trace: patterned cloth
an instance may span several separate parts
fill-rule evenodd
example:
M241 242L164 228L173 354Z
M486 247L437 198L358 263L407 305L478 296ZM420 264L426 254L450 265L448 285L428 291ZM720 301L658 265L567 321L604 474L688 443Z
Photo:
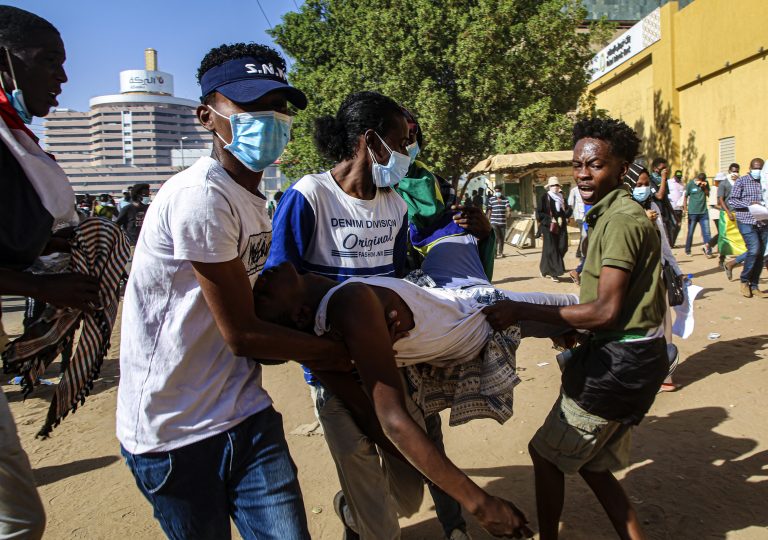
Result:
M460 361L450 366L440 367L424 363L405 367L406 377L412 391L412 398L427 416L450 408L449 425L455 426L480 418L491 418L503 425L513 414L513 390L521 381L516 372L516 351L521 339L520 326L514 325L501 332L490 332L488 343L481 354L475 358ZM490 305L497 301L507 299L499 290L476 299L481 303ZM429 287L429 277L419 271L414 271L406 279L420 285Z
M73 342L76 331L82 321L82 331L73 357L64 371L56 389L44 425L36 436L46 438L68 413L77 409L78 404L83 404L99 373L103 359L109 349L112 330L116 318L119 300L119 283L123 275L130 253L128 243L124 235L116 225L101 218L85 219L76 230L72 243L70 271L98 277L100 286L100 307L91 315L75 309L48 306L38 320L33 322L21 337L15 340L3 354L4 370L22 375L22 389L25 396L32 392L47 368L62 351Z

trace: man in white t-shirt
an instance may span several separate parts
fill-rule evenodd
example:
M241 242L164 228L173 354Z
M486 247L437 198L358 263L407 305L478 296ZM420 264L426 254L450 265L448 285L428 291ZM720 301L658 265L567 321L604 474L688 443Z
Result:
M117 434L122 451L142 493L149 501L167 537L174 539L230 538L230 517L244 539L309 539L305 514L295 468L288 451L281 418L261 384L261 364L252 358L295 359L311 366L327 368L320 358L349 358L343 345L259 321L255 316L251 289L268 256L272 230L265 198L258 189L264 169L278 159L290 136L289 102L302 110L308 104L305 94L287 84L284 60L270 47L243 43L213 48L203 60L198 75L203 97L196 113L201 124L212 134L213 152L166 182L148 209L138 241L124 301L117 414Z

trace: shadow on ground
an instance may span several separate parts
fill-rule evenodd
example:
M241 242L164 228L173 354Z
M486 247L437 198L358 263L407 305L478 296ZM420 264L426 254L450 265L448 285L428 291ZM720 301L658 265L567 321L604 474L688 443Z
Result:
M755 440L724 435L714 431L729 418L727 410L720 407L704 407L674 412L667 416L648 416L633 434L632 467L621 482L637 509L649 539L706 538L716 540L725 540L730 533L752 527L768 527L768 514L765 510L765 502L768 498L768 451L752 453L758 444ZM614 538L615 534L594 496L578 477L568 477L566 483L566 501L561 523L561 536L563 540ZM489 493L512 500L525 511L535 529L536 523L532 466L510 466L484 469L467 469L467 473L476 477L496 478L487 483ZM403 539L441 538L439 523L433 518L403 529ZM473 519L469 518L471 532L477 538L492 538L479 529ZM764 343L768 336L761 336Z
M739 369L749 363L763 359L768 353L765 349L768 345L768 334L756 335L758 336L747 337L724 341L718 341L708 345L702 350L689 356L680 364L675 372L675 381L685 386L715 374L721 374L730 373ZM759 355L758 351L763 351L763 356Z
M58 465L42 467L32 470L38 487L53 483L74 476L78 475L108 466L120 460L120 457L112 455L80 460L70 463Z

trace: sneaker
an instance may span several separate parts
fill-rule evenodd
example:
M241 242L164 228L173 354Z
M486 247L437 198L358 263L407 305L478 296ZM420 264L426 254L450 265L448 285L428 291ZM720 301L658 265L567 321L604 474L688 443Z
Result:
M766 292L762 291L757 288L752 288L751 291L753 296L760 298L768 298L768 292Z
M685 254L687 256L691 256L691 252L690 251L686 251Z
M340 490L334 497L333 502L333 507L336 514L342 522L344 529L342 540L360 540L360 535L351 528L346 517L348 509L343 491Z
M464 530L460 528L455 528L457 529L452 530L449 536L448 535L448 540L471 540L471 536Z
M749 284L750 283L742 282L740 286L740 291L743 296L747 298L751 298L753 296L753 292Z
M702 250L704 254L707 258L713 258L714 256L712 249L708 246L704 245L706 246L702 246Z
M557 283L561 282L560 281L559 277L554 276L550 276L550 278L553 282Z

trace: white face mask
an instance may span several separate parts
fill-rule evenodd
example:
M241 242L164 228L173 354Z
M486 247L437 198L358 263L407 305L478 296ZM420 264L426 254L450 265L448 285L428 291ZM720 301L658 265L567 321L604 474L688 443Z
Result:
M376 159L371 149L367 147L370 156L372 161L372 174L374 183L378 188L392 187L398 184L406 175L410 166L411 162L410 156L393 151L377 133L376 135L384 146L390 153L390 157L386 165L380 164Z

